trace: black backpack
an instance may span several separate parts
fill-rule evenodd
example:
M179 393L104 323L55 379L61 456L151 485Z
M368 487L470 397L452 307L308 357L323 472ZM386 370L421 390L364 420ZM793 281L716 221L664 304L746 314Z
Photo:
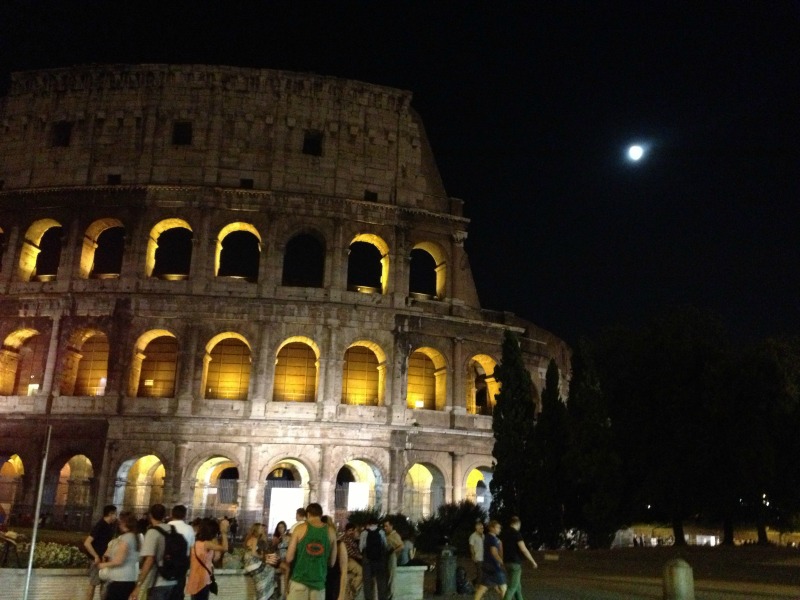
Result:
M188 554L188 545L186 539L171 524L169 533L157 525L155 529L164 536L165 540L163 559L162 564L157 566L158 574L163 578L171 581L180 579L184 577L189 569L190 561Z
M379 562L386 559L386 550L380 530L376 529L368 529L367 532L366 542L363 555L371 562Z

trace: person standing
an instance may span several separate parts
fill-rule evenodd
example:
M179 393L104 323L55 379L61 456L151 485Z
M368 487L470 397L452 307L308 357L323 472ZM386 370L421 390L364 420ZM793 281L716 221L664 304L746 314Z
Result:
M354 524L348 522L345 527L345 531L340 539L344 542L347 554L347 573L348 587L347 600L354 600L360 590L363 583L362 555L359 546L359 539L360 533Z
M158 567L162 565L166 548L165 535L170 531L169 526L163 522L166 516L166 507L162 504L155 504L150 507L148 514L149 528L146 533L140 552L142 562L140 572L135 587L130 596L131 600L136 600L142 587L147 590L146 600L169 600L175 581L166 579L158 573ZM161 532L156 530L161 528Z
M322 507L317 503L310 503L306 509L306 522L298 524L294 527L287 552L286 562L293 567L287 596L288 600L325 600L325 583L329 566L333 566L337 560L336 536L334 531L322 522Z
M503 562L503 550L499 535L502 527L498 521L493 520L488 523L484 544L484 560L482 566L482 577L476 588L474 600L481 600L489 587L495 588L500 597L504 598L507 587L507 580Z
M524 600L522 595L521 584L521 579L522 559L524 558L530 562L534 569L538 568L538 565L529 552L520 533L521 521L519 517L513 516L510 521L509 527L503 538L504 560L508 576L508 587L502 600Z
M469 545L470 555L475 568L473 582L476 586L480 582L482 571L484 540L484 524L482 520L477 520L475 524L473 533L470 536L468 541Z
M213 576L213 561L216 553L223 554L228 551L228 534L230 523L228 519L224 518L218 522L211 518L205 518L200 524L191 553L191 564L186 584L186 592L191 595L192 600L208 600ZM215 541L219 534L221 542Z
M137 519L131 512L124 511L119 514L118 523L120 534L109 559L98 564L99 569L108 569L109 573L105 593L105 600L127 600L137 581L140 542L137 530Z
M99 565L102 561L109 544L115 533L115 523L117 519L117 508L113 505L106 505L103 509L103 516L94 526L89 534L84 540L83 545L85 549L92 559L92 563L89 567L88 573L89 577L89 588L87 596L87 600L93 600L95 593L95 589L102 584L99 575Z
M388 558L387 562L388 576L388 598L391 600L393 591L394 580L399 556L402 552L404 546L403 541L399 533L395 530L393 525L389 519L385 519L383 523L384 531L386 535L386 543L388 550Z
M195 541L195 532L193 527L185 522L187 511L186 505L175 505L171 511L171 518L168 524L175 527L176 531L186 539L187 545L187 556L189 556ZM186 575L179 577L175 585L172 590L170 600L184 600L184 595Z

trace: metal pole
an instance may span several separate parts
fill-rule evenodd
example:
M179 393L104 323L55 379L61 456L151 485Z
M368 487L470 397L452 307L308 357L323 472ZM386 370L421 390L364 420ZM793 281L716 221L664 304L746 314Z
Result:
M52 425L47 425L46 439L42 461L39 485L35 510L27 571L24 591L23 600L28 600L34 557L35 546L37 538L38 528L47 464L52 429Z

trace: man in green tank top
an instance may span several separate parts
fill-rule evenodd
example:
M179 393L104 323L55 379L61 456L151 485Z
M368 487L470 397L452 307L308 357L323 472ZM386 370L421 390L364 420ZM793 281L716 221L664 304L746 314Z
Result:
M325 584L328 567L335 565L337 548L335 531L322 521L322 507L316 503L310 503L306 510L307 521L298 525L293 531L287 552L286 560L292 567L292 573L289 585L287 600L325 600Z

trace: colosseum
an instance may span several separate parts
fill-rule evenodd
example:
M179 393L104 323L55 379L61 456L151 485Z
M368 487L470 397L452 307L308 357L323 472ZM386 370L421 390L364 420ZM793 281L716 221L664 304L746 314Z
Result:
M491 416L498 383L493 377L505 330L517 332L536 388L540 390L551 357L568 373L569 349L560 339L513 314L481 309L464 244L469 223L461 200L447 196L422 123L407 91L338 78L271 70L211 66L117 65L66 68L13 74L8 91L0 101L0 292L0 518L24 523L32 517L41 479L43 523L85 529L106 502L141 512L152 502L187 504L191 515L237 515L239 520L293 518L295 506L316 500L339 520L348 509L372 506L420 519L445 502L469 499L488 507L493 443ZM46 465L42 466L48 430L52 431Z

